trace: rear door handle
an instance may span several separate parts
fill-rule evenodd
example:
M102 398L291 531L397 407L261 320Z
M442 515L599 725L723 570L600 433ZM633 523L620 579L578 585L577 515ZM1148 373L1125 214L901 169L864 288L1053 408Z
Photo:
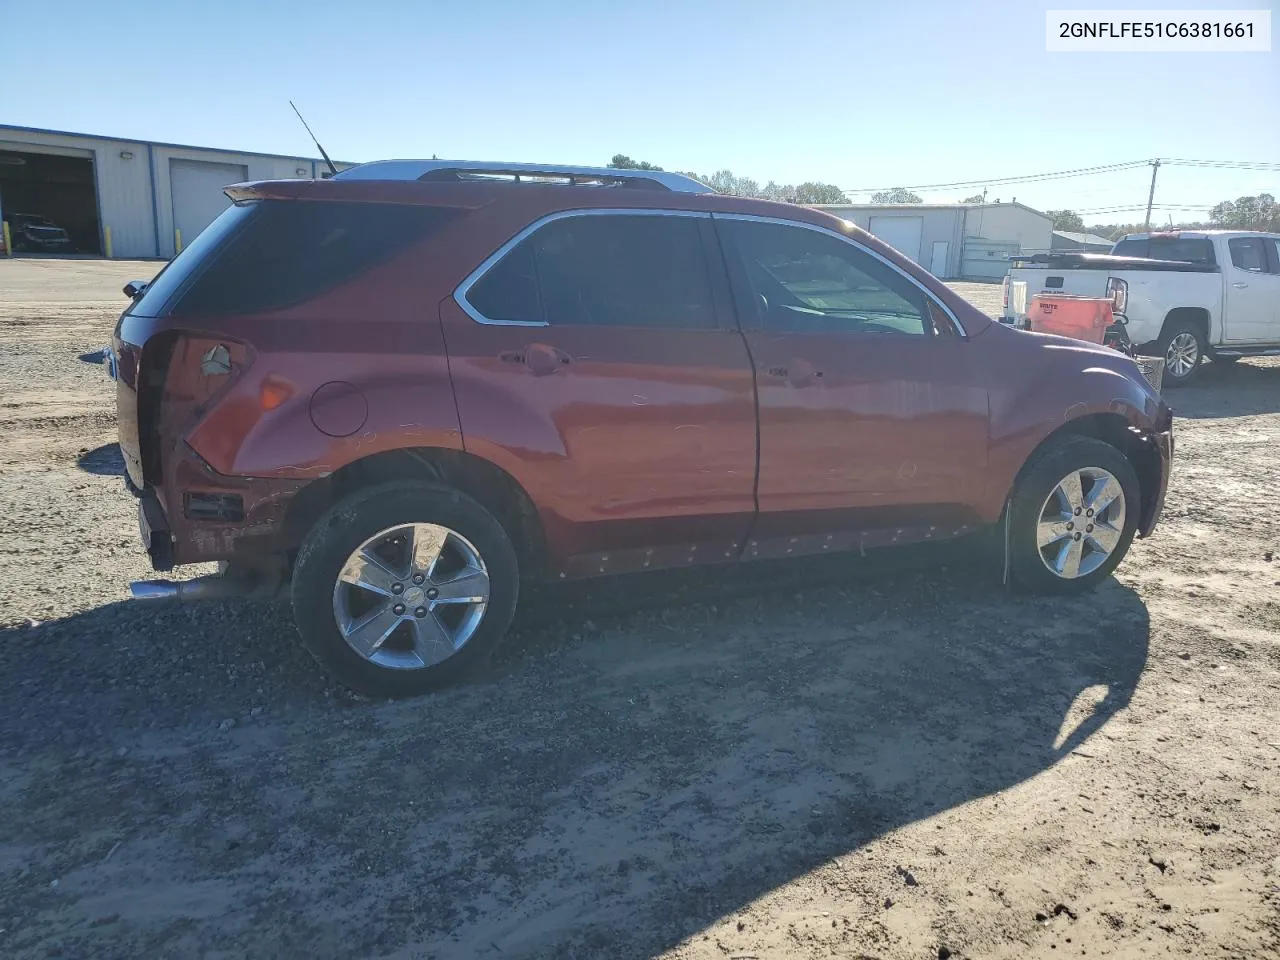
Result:
M1233 282L1232 285L1234 288L1241 289L1246 289L1248 286L1248 284L1243 282Z
M768 376L783 379L787 378L788 372L787 367L781 366L775 366L767 368L766 372Z

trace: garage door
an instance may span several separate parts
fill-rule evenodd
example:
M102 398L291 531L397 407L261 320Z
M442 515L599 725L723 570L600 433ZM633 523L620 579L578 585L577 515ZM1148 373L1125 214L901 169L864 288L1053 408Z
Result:
M186 246L231 203L222 191L226 185L248 180L247 168L242 165L212 163L178 159L170 159L170 170L174 226L181 234L181 243Z
M914 261L920 262L923 222L923 217L881 216L872 216L869 224L870 232Z

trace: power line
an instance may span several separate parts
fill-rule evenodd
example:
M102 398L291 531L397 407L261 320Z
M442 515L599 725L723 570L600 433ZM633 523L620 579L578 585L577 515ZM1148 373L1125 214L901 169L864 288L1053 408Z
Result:
M1007 185L1086 176L1139 168L1151 164L1155 160L1135 160L1117 163L1036 174L953 182L871 188L841 188L845 194L855 194L881 192L897 189L918 190L934 190L973 187ZM1266 172L1274 171L1280 172L1280 163L1259 161L1199 160L1174 158L1158 160L1162 164L1197 168L1220 169L1233 169Z
M1092 175L1126 169L1131 169L1147 165L1150 161L1138 160L1112 164L1045 173L999 178L903 186L901 189L921 190L1001 185L1034 181ZM877 188L840 188L846 193L862 193L877 192L895 189L900 187L879 187Z
M1192 167L1222 169L1235 169L1280 172L1280 163L1257 161L1216 161L1173 159L1161 160L1165 164Z

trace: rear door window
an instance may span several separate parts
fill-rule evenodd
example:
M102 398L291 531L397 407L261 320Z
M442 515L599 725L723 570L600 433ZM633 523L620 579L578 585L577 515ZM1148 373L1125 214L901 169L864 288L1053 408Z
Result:
M1268 258L1264 237L1255 238L1234 238L1229 240L1228 245L1233 266L1241 270L1260 273L1269 272Z
M718 323L698 218L678 215L601 214L562 217L544 224L514 247L467 290L464 298L474 310L488 321L619 327L659 327L683 329L714 329Z

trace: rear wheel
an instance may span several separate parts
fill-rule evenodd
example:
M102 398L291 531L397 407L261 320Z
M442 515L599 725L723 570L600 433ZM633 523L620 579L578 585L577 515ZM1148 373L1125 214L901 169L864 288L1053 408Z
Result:
M305 646L344 685L373 696L407 696L427 692L455 681L486 658L510 626L518 593L518 568L514 549L502 525L475 501L448 487L425 483L392 483L361 490L341 501L316 523L300 550L294 571L292 593L295 620Z
M1139 504L1139 485L1135 471L1125 455L1108 443L1085 437L1069 437L1043 452L1026 468L1017 485L1010 508L1010 570L1015 583L1025 591L1041 593L1074 593L1090 590L1112 573L1124 557L1136 532Z
M1207 351L1204 335L1199 325L1189 320L1175 320L1166 324L1159 342L1159 352L1165 362L1163 383L1170 386L1181 386L1190 381Z

